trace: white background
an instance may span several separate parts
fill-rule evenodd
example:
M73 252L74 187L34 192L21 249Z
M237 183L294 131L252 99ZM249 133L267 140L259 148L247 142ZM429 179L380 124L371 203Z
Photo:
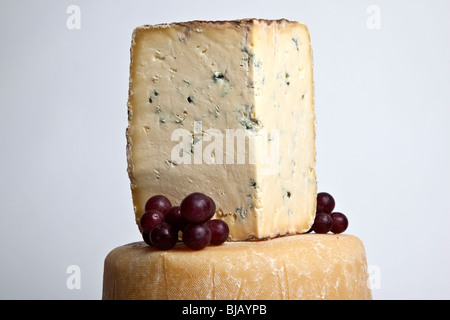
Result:
M368 262L377 280L373 293L374 299L450 299L450 156L449 145L450 95L450 1L298 1L270 0L185 1L177 0L151 1L2 1L0 8L0 299L101 299L103 261L108 252L118 246L141 239L134 222L125 158L129 53L132 30L138 25L199 19L206 20L249 18L286 18L305 22L310 30L314 53L317 125L317 169L319 190L331 192L337 201L336 210L346 213L351 224L346 233L357 235L365 244ZM67 269L72 264L81 269L81 288L71 290L66 286ZM81 9L80 29L67 29L67 8L74 3ZM366 25L373 12L366 9L375 4L380 10L380 29L371 29Z

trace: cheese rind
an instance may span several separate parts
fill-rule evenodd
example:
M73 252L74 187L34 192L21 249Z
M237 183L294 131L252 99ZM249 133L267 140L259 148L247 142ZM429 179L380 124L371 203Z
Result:
M305 232L310 228L315 215L316 201L314 94L311 45L307 27L301 23L284 20L249 20L215 22L199 21L140 27L135 29L132 42L128 109L129 113L129 125L127 131L128 172L130 176L136 223L143 214L146 200L156 194L164 194L177 206L188 193L203 192L215 200L217 209L215 218L226 220L230 229L230 240L260 239ZM187 133L187 142L180 134ZM240 149L239 141L243 141L244 148Z
M262 241L244 242L227 242L219 246L209 246L202 250L196 251L188 249L181 243L170 251L159 251L141 242L133 243L116 248L109 253L105 260L103 286L103 300L141 299L158 300L252 300L341 299L364 300L373 298L368 284L368 272L364 246L358 238L352 235L312 234L303 234Z

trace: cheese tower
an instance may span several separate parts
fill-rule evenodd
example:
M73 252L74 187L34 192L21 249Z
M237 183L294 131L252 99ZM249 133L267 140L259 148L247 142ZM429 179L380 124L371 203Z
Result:
M128 111L127 148L128 168L134 205L134 217L138 225L148 199L155 195L165 195L175 207L190 193L200 192L210 196L216 204L215 217L226 221L230 230L228 241L220 245L209 245L201 250L192 250L179 241L171 250L160 250L143 242L130 243L113 249L104 260L103 299L213 300L332 299L371 299L365 250L361 241L353 235L307 233L314 221L317 195L315 167L315 123L312 54L309 34L305 25L294 21L248 19L233 21L198 21L137 27L132 38Z
M243 240L271 238L282 235L306 232L310 227L314 218L316 202L315 145L315 122L312 54L309 32L304 24L283 20L250 20L211 22L201 21L137 27L133 34L130 72L128 146L128 166L137 223L144 212L144 206L149 197L156 194L164 194L176 206L191 192L201 192L211 197L216 203L216 218L226 220L230 229L230 240Z

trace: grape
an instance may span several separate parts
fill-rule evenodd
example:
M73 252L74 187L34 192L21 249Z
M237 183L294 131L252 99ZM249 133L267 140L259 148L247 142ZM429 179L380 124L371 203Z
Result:
M341 233L345 231L347 229L348 225L348 220L346 216L342 213L338 212L334 212L330 214L330 216L332 219L332 224L331 232L335 233Z
M152 246L149 235L148 233L142 233L142 237L144 242L150 246Z
M334 209L335 205L335 201L333 197L328 193L324 192L322 192L317 194L317 208L316 213L320 213L324 212L330 214Z
M227 240L229 233L229 228L227 224L222 220L218 219L208 220L207 224L211 232L211 238L210 243L214 245L219 245L223 243Z
M206 221L210 218L213 207L213 201L207 196L201 193L193 193L184 198L180 206L181 215L190 222L195 223L201 223Z
M178 240L178 231L168 223L164 222L154 227L150 233L150 241L154 247L160 250L168 250L174 247Z
M323 233L323 234L327 233L331 230L333 221L329 214L325 213L321 212L323 213L317 213L315 219L314 223L312 227L315 233Z
M216 206L214 201L210 196L209 198L211 202L211 210L209 218L207 220L211 219L214 215L216 210Z
M145 205L145 211L154 210L160 211L164 216L171 207L172 207L171 203L168 198L162 195L155 195L148 199Z
M186 246L191 249L195 250L199 250L204 248L210 243L211 237L211 232L207 224L208 223L201 223L199 224L191 223L183 230L183 240Z
M160 212L156 210L149 210L144 213L141 217L139 222L141 229L143 233L150 233L153 228L164 221L163 214Z
M181 215L180 206L174 206L166 213L164 217L164 221L170 224L178 230L182 230L190 223Z

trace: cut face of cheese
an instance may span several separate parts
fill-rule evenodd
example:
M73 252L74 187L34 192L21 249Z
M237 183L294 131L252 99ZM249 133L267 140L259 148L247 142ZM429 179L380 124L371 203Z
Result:
M302 234L263 241L243 242L227 242L219 246L209 246L202 250L192 251L180 243L174 249L167 251L159 251L141 242L125 245L112 250L105 260L103 286L103 299L126 299L137 300L141 299L162 300L193 300L197 299L208 300L258 300L339 299L364 300L373 298L368 284L368 272L364 246L357 237L349 235L313 234Z
M306 232L313 222L316 206L315 141L315 123L312 55L309 34L305 24L283 20L255 20L246 20L214 22L200 21L139 27L134 30L132 42L128 109L127 150L128 164L136 221L143 215L146 200L157 193L167 196L174 205L179 205L183 198L193 192L203 192L215 201L217 210L215 217L226 221L230 229L230 240L242 240L271 238L282 235Z

